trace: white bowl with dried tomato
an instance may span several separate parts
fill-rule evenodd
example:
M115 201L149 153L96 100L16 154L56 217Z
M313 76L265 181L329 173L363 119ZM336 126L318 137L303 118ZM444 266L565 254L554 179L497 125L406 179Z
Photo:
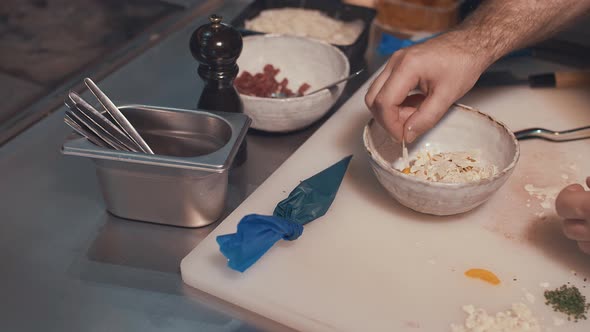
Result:
M311 95L289 96L291 92L295 94L300 90L309 92L343 78L349 75L350 65L346 56L337 48L325 42L301 37L277 35L256 35L243 38L243 50L238 60L240 72L234 83L244 105L244 112L252 118L251 128L269 132L289 132L305 128L322 118L330 109L341 95L345 86L345 82L330 90L324 90ZM286 95L286 97L272 97L277 94Z

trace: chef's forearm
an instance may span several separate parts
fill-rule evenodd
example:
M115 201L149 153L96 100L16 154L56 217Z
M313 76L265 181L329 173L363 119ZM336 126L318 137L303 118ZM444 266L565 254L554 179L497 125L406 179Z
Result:
M483 2L481 6L456 29L450 32L465 42L465 46L485 57L490 64L512 51L549 37L577 19L590 11L590 0L488 0Z

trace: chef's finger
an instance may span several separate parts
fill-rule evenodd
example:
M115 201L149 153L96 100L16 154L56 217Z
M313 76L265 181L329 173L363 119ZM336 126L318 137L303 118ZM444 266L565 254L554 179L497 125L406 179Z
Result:
M399 122L399 109L384 112L380 110L376 110L372 111L373 115L377 121L390 135L396 142L401 142L402 138L403 128L403 122Z
M581 251L587 254L590 254L590 241L578 241L578 246Z
M405 101L411 91L418 85L419 79L419 73L410 67L404 67L404 63L401 63L395 66L390 76L384 83L381 89L376 96L373 107L380 111L384 112L395 111Z
M418 137L434 126L441 118L451 106L452 102L446 95L438 90L434 90L432 95L427 96L423 103L420 106L417 112L412 115L405 124L404 129L404 136L407 142L411 143Z
M399 127L398 131L403 133L403 125L409 118L412 114L416 112L423 101L425 96L421 94L415 94L407 97L399 108L399 118L397 124Z
M411 116L411 115L417 111L417 108L413 107L400 107L399 110L398 120L391 122L388 126L388 130L397 142L401 142L404 124Z
M376 96L381 89L386 80L388 79L391 74L391 72L395 65L397 60L395 52L390 58L382 71L371 84L365 96L365 102L369 109L372 109L374 102Z
M586 192L582 186L578 184L573 184L563 189L559 194L556 200L556 210L558 215L566 219L590 219L590 192Z
M406 107L412 107L417 109L419 107L426 97L425 95L418 93L416 94L410 95L406 97L401 106Z
M424 99L424 95L417 94L413 95L407 97L402 104L399 110L398 120L391 123L390 125L392 129L391 131L397 133L403 133L403 129L404 123L408 120L411 115L417 111L419 106ZM398 141L399 143L399 139L395 139Z
M567 237L573 240L580 241L590 241L590 224L584 220L565 219L562 224L563 231L566 236Z

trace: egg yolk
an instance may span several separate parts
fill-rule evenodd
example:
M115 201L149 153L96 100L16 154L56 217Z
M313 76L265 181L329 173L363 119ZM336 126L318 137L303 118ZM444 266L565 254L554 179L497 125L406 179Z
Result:
M492 272L488 270L484 269L477 268L473 268L466 271L465 270L465 275L469 277L479 279L489 283L493 285L497 285L500 284L500 279Z

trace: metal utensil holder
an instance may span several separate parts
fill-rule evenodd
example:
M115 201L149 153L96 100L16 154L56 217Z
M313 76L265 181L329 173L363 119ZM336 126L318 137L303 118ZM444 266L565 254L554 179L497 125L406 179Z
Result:
M244 139L251 121L247 115L235 113L209 112L138 105L126 105L119 108L134 126L154 151L155 155L114 150L94 145L85 138L79 137L66 141L62 148L63 154L90 158L94 163L107 210L117 216L129 219L186 227L202 227L215 222L222 214L227 193L228 171L239 147Z

